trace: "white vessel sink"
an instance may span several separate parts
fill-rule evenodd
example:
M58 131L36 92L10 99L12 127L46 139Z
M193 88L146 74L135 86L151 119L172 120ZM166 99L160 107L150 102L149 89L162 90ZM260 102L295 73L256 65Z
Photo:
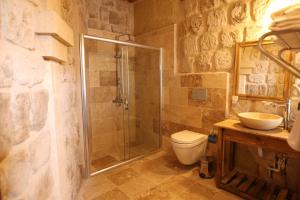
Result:
M238 114L240 120L243 125L249 128L261 130L269 130L274 129L279 126L282 123L283 119L284 118L278 115L265 113L253 112L244 112Z

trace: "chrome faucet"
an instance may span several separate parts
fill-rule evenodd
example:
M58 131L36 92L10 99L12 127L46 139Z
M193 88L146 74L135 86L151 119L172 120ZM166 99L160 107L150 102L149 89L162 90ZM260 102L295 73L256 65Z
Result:
M291 106L291 99L287 99L285 103L281 104L279 104L272 102L263 101L264 104L267 105L271 105L278 108L280 107L284 107L285 109L283 116L283 128L284 130L288 130L289 132L290 127L290 123L288 122L290 122Z
M291 99L287 99L286 102L287 103L282 104L278 104L278 107L284 107L285 109L284 114L283 118L284 116L283 123L284 121L283 127L285 130L289 130L290 126L289 122L290 122L291 106Z

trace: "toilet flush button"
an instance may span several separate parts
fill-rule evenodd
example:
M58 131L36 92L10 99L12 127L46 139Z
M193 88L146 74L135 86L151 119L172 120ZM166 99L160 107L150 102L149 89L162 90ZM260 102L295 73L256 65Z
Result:
M197 100L206 101L208 98L207 89L192 89L192 91L191 96L192 100Z

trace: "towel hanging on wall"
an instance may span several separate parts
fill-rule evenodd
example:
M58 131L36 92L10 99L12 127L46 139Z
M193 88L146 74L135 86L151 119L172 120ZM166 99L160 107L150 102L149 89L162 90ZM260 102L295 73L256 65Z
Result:
M300 151L300 111L298 110L296 114L296 118L292 129L291 132L288 137L287 141L290 147L296 151Z

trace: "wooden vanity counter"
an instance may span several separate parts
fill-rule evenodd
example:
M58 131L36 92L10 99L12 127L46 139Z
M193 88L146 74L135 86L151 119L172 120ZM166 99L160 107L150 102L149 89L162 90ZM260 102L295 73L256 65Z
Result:
M261 190L268 185L266 181L262 180L258 177L251 177L235 168L234 164L235 154L235 144L239 144L271 150L275 153L281 153L285 154L289 157L295 157L300 158L300 152L297 152L288 146L287 140L289 133L281 128L274 129L269 131L256 130L245 127L241 124L239 120L228 119L215 124L214 125L218 134L218 159L216 179L217 186L231 192L239 195L246 199L260 199L255 197L257 190ZM287 195L287 189L282 189L282 196ZM248 187L250 188L251 184L251 192L247 191ZM252 191L254 186L254 192Z
M281 140L287 140L289 132L281 128L277 128L272 130L266 131L251 129L244 126L243 126L239 120L229 119L222 121L215 124L213 125L216 127L221 129L225 129L242 132L246 134L247 135L254 135L266 137L275 138Z

